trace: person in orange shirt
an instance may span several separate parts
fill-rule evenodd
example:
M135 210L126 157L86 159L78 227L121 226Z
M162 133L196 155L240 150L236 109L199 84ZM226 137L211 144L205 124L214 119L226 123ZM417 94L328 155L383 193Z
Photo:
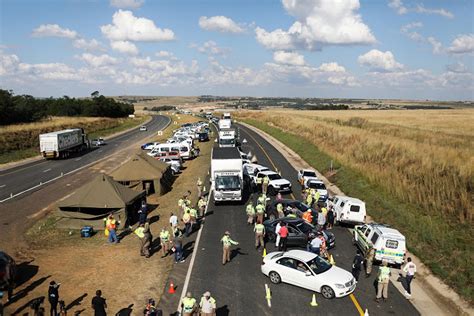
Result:
M311 209L308 209L302 216L303 219L307 222L311 224L313 220L313 215L312 217Z

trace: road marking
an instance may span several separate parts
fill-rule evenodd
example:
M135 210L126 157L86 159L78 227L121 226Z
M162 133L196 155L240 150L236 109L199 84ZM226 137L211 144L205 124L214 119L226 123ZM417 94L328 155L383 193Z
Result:
M23 168L16 169L10 172L7 172L0 175L0 177L5 176L10 174L15 173L19 171L25 170L33 167L37 167L38 165L43 164L48 162L47 160L43 160L43 161L38 163L34 163L30 165ZM16 167L11 167L14 168Z
M1 185L0 184L0 188L2 188L6 186L5 184Z
M250 133L246 131L246 132L254 141L260 148L263 152L267 158L270 162L273 167L274 170L278 170L272 159L271 159L269 155L256 139ZM296 198L293 193L292 191L290 194L290 195L294 201Z
M104 152L103 151L103 150L99 150L98 153Z
M82 157L78 157L80 158L76 158L75 161L78 161L82 159Z
M181 308L182 298L185 297L191 276L192 271L195 259L197 253L197 249L199 249L199 244L202 232L204 228L206 222L202 222L195 243L194 248L191 259L186 276L178 306L176 310L178 311L182 309ZM211 198L212 194L212 190L210 190L209 193L207 202L204 214L207 214L208 210L208 208Z
M44 173L51 171L51 168L49 168L42 171Z
M350 298L358 311L360 316L364 316L365 313L364 312L359 303L355 297L353 293L351 293L350 296Z

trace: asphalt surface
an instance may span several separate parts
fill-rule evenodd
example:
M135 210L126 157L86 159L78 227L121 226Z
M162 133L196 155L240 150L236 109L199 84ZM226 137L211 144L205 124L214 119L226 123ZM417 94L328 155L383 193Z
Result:
M138 127L128 132L106 140L106 145L99 147L93 147L91 150L66 159L56 160L41 160L4 170L0 172L0 201L5 201L13 195L13 199L21 199L26 195L43 188L55 179L73 172L81 168L113 154L118 150L142 139L148 137L167 126L170 122L170 118L163 116L153 116L151 121L146 124L148 131L139 131Z
M217 315L307 315L317 313L323 315L359 315L367 309L370 315L420 315L413 306L391 283L389 289L389 298L387 302L376 303L374 283L377 267L375 267L371 277L366 279L362 272L353 296L330 300L323 299L320 294L316 294L318 307L310 307L313 292L287 284L274 285L260 270L263 252L255 250L253 227L246 224L245 204L225 205L214 206L211 201L206 220L197 251L188 289L199 300L203 293L209 290L217 301ZM293 196L299 199L301 192L297 179L297 172L276 149L257 134L240 125L240 137L248 142L242 146L244 151L257 155L258 163L281 171L281 175L292 182ZM349 271L357 249L352 243L352 237L348 229L337 226L332 230L336 236L336 247L331 251L337 265ZM241 244L233 247L231 263L222 266L222 247L220 240L226 230L231 231L231 237ZM270 309L265 298L265 284L269 285L272 296ZM267 244L266 248L268 253L274 250L274 244ZM287 194L283 197L292 198L292 194ZM399 274L398 270L392 269L392 273ZM252 200L256 201L256 196L251 196Z

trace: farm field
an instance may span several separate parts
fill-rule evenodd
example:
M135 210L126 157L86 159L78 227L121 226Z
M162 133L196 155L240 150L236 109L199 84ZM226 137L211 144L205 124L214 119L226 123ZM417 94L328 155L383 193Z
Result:
M301 111L281 110L249 111L237 113L239 119L258 127L279 139L302 156L308 162L323 173L349 195L358 197L366 201L369 213L376 221L393 225L407 236L409 250L417 255L439 276L452 286L463 296L472 302L474 298L472 282L474 277L473 260L473 198L472 194L474 157L474 109L469 109L452 110L374 111Z

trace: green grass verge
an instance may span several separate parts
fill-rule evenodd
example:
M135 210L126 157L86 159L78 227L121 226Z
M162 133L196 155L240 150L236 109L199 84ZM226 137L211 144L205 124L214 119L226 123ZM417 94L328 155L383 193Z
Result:
M88 135L89 139L92 139L100 137L104 137L135 127L142 125L149 117L149 116L132 119L125 119L122 124L118 125L114 127L98 130ZM37 156L39 155L38 148L34 147L33 148L29 148L17 150L5 153L0 155L0 165L25 159Z
M323 174L327 173L332 162L335 171L334 175L329 177L329 181L335 184L348 195L360 198L366 202L369 215L373 217L375 221L389 224L401 231L407 237L407 248L416 255L437 275L456 290L460 295L470 302L474 302L474 288L472 280L474 279L474 270L473 266L474 258L472 227L468 224L462 224L451 222L444 216L424 216L413 206L392 196L381 187L373 183L360 172L343 165L326 153L321 151L314 145L298 135L288 133L259 121L245 118L243 121L260 129L276 138L301 156L304 160Z

